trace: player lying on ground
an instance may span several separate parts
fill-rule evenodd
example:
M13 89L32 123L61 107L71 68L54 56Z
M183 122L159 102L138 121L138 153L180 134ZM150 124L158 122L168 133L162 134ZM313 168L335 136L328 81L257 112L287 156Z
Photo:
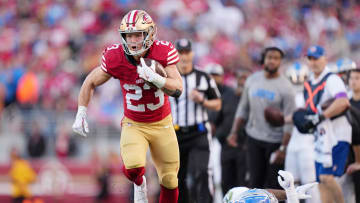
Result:
M279 174L278 179L279 184L284 188L284 190L266 189L251 189L244 187L236 187L228 191L223 200L223 203L277 203L282 200L287 200L288 203L299 203L299 199L307 199L312 197L306 193L313 187L318 184L317 182L306 184L295 188L294 183L294 179L291 173L281 170L277 173Z

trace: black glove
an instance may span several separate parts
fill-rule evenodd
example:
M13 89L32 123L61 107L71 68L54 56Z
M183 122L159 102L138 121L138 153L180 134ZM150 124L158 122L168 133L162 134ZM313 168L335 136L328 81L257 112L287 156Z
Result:
M325 119L324 115L320 114L315 114L304 109L298 109L293 115L293 120L294 124L300 132L305 134L312 133L316 130L316 126L320 124Z
M307 121L308 122L309 122L315 127L321 123L321 122L325 120L325 118L323 114L308 114L310 115L306 115L305 118Z

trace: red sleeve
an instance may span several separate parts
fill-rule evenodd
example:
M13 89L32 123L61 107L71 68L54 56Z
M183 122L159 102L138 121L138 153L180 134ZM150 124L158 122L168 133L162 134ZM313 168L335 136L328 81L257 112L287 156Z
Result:
M170 44L169 48L171 49L168 50L166 62L168 64L165 66L173 65L179 62L179 56L177 51L175 47L169 42Z
M171 65L173 65L179 62L179 57L178 53L176 49L171 42L165 41L156 41L154 44L156 47L155 51L157 56L157 61L164 67Z
M113 76L114 76L115 70L115 69L117 66L118 59L117 58L118 54L115 53L119 50L117 49L121 49L121 45L119 44L113 44L112 46L108 47L103 51L101 60L101 64L100 66L103 71Z

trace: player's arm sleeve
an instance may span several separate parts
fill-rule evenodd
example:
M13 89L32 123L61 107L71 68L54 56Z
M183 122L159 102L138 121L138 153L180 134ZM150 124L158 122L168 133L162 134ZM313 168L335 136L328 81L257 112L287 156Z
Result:
M116 46L121 46L117 44L113 45L111 46L113 47L107 48L105 49L102 54L101 58L101 62L100 66L101 70L102 70L110 75L114 77L114 70L116 67L116 63L117 57L116 59L116 54L114 54L114 49L118 47Z
M176 65L179 61L179 56L178 52L172 43L167 41L161 41L163 42L158 42L161 47L160 50L160 60L157 61L165 68L168 66L172 65Z
M283 113L285 117L291 115L292 115L296 108L295 99L295 91L292 87L290 83L285 83L287 84L283 90L284 90L283 95L283 101L282 99L283 107ZM293 126L291 123L288 123L284 125L283 132L291 134Z
M208 75L206 75L206 79L208 80L208 88L206 92L206 95L209 100L213 99L217 99L221 97L221 95L217 87L215 80Z
M346 97L347 99L347 93L346 88L344 83L338 75L332 74L328 79L325 87L332 97L336 99L337 98L342 98Z
M251 77L248 77L246 81L244 87L243 93L242 93L240 102L239 102L235 116L235 120L237 118L241 118L245 120L248 120L249 114L249 108L250 110L249 101L249 87L251 82L250 81Z
M103 52L101 60L101 66L100 64L101 69L107 73L109 73L108 69L107 68L105 55L107 54Z
M166 60L167 66L172 65L174 65L178 63L179 61L179 57L178 52L174 46L170 43L170 49L167 55L167 59Z

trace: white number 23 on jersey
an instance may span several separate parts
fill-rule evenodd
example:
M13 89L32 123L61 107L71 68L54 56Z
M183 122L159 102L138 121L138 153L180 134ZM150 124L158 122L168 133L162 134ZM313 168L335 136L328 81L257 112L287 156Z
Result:
M131 102L131 100L135 100L137 101L141 99L143 95L142 94L143 89L148 91L150 88L150 86L145 83L142 90L141 86L140 88L138 85L124 84L123 87L128 91L133 90L136 92L132 93L126 93L125 97L126 99L127 107L130 111L131 110L139 112L145 112L145 104L133 105ZM164 94L159 88L155 93L154 91L154 96L159 98L159 103L155 104L154 103L150 103L146 104L146 108L153 111L159 108L164 105Z

